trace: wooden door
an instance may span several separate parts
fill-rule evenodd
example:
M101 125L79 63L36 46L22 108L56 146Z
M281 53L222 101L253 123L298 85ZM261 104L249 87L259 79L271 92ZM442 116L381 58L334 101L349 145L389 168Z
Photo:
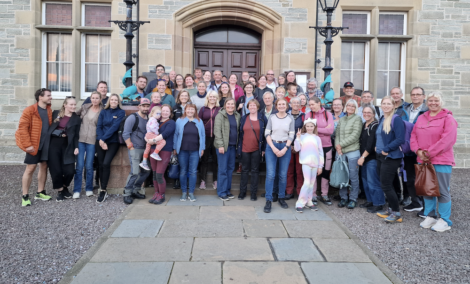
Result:
M223 74L226 74L228 70L227 59L227 50L221 49L195 49L195 68L200 68L205 71L208 70L212 72L215 70L221 70Z
M243 71L248 71L250 75L258 76L259 68L259 51L255 50L228 50L228 64L229 68L227 76L233 73L237 75L240 81L241 75Z
M241 75L243 71L248 71L252 75L259 76L259 50L226 49L218 49L196 48L195 51L195 68L200 68L205 71L208 70L212 72L215 70L221 70L223 74L229 77L230 74L235 73L241 80Z

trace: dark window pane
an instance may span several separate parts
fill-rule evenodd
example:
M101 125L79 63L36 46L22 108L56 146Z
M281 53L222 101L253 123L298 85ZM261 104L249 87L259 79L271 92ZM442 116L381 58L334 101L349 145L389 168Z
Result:
M84 25L86 26L101 27L111 27L111 23L107 21L111 20L111 6L88 5L85 5L85 21Z
M379 34L394 35L403 35L404 33L404 15L402 14L380 14L379 17Z
M259 36L255 34L250 33L245 30L229 29L228 34L228 42L231 43L249 43L258 44L259 42Z
M367 14L353 14L343 13L343 27L349 27L349 29L346 29L341 33L346 34L367 34Z
M215 42L224 43L228 42L228 32L226 28L222 30L210 29L196 34L195 39L196 42Z
M244 28L232 26L216 26L212 27L195 32L195 42L204 42L227 43L238 43L259 44L261 36L260 34L252 30Z
M45 8L45 24L48 25L56 25L71 26L72 24L72 4L60 4L46 3Z

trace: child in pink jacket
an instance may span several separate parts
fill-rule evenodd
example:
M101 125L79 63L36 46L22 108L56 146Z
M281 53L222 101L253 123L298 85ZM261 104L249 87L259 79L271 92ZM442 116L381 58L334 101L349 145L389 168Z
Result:
M145 136L146 139L156 139L159 135L159 125L158 120L161 115L161 107L157 105L152 108L149 116L149 120L146 126L147 132ZM156 148L154 152L149 156L158 161L162 160L158 154L161 150L166 144L166 142L164 139L156 141ZM149 154L151 149L151 145L147 142L146 147L143 156L143 161L138 165L144 169L149 171L148 162L147 162Z

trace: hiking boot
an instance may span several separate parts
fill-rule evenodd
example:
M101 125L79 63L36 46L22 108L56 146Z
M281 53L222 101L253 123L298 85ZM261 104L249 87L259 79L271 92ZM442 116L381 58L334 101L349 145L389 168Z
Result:
M99 195L96 202L99 203L101 203L105 201L108 195L106 190L100 190Z
M436 222L436 224L431 227L431 230L439 232L443 232L451 229L451 225L450 227L447 222L441 218Z
M344 199L340 199L342 200L338 203L338 207L342 208L346 206L348 204L348 200Z
M367 212L370 213L376 214L378 212L382 210L383 210L383 206L373 206L368 208L367 207Z
M269 213L271 212L272 202L268 200L267 200L265 205L264 210L265 213Z
M284 198L279 198L279 203L283 209L287 209L288 208L288 204L286 203Z
M378 216L382 218L386 218L391 214L391 210L389 209L383 209L385 210L381 210L376 213L377 215Z
M40 192L37 192L37 193L34 198L35 200L39 200L48 201L51 199L51 196L47 195L45 190L44 190Z
M427 229L431 228L433 226L438 222L435 218L427 216L425 220L420 223L420 227Z
M132 196L124 196L123 200L125 204L132 204L134 199L133 200Z
M273 193L272 196L273 199L272 202L277 202L278 200L278 194Z
M332 203L328 196L321 196L319 199L322 203L328 206L331 206L332 204Z
M246 198L246 193L240 193L238 196L238 200L244 200L245 196Z
M365 202L359 205L360 208L368 208L373 206L373 203L371 202L367 202L369 201Z
M204 180L201 180L201 182L199 188L202 189L206 189L206 184Z
M152 158L158 161L161 161L162 160L158 153L153 153L149 156Z
M22 197L22 207L31 206L31 200L29 199L29 195L27 194L23 196Z
M141 162L139 165L141 168L147 171L150 171L150 169L147 163Z
M180 200L181 201L183 202L187 200L188 196L189 195L185 192L183 192L181 197Z
M155 199L153 203L154 204L159 205L164 203L165 201L165 196L166 195L162 194L160 199Z
M195 202L196 200L196 199L193 193L189 193L188 195L188 199L192 202Z
M257 199L257 194L255 193L251 193L251 197L250 200L252 201L256 201Z
M392 212L388 217L384 219L385 222L390 223L401 223L403 219L402 218L401 214L398 212Z
M354 200L350 200L347 206L348 209L353 209L357 206L357 202Z

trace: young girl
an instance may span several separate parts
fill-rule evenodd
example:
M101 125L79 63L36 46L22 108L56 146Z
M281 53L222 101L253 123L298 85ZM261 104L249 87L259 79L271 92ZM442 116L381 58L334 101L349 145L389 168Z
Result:
M158 161L162 160L158 154L161 150L166 144L165 140L157 140L159 136L159 126L158 119L160 119L161 113L161 106L154 106L150 113L150 118L146 126L147 132L145 136L146 139L153 139L157 142L155 151L149 156ZM139 166L148 171L150 170L147 161L150 151L152 145L147 143L146 148L143 155L143 160Z
M324 157L322 145L320 138L317 134L317 130L316 119L309 118L304 121L304 125L301 130L299 129L297 136L294 142L294 147L295 151L300 151L299 157L299 161L302 165L302 169L304 177L304 183L301 189L296 206L296 211L302 214L304 206L316 212L317 208L312 202L313 192L317 175L321 175L324 162Z

